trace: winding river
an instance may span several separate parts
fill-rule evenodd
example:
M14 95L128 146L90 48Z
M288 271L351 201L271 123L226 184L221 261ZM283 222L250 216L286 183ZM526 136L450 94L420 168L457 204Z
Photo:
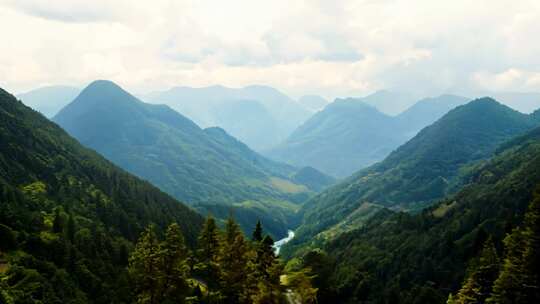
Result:
M293 239L295 235L294 231L290 230L288 230L288 236L275 242L273 246L275 251L275 254L278 255L281 247Z

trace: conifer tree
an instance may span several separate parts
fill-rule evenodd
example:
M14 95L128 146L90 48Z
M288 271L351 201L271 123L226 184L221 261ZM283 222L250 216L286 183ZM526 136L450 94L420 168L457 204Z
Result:
M230 217L226 223L219 261L221 269L221 284L226 303L247 303L247 278L249 273L248 266L248 245L238 224Z
M158 253L159 249L159 245L154 226L149 226L142 234L129 260L129 266L128 271L134 283L136 298L137 303L146 304L151 304L160 303L159 276L160 278L159 269L160 263Z
M174 223L168 227L165 236L165 240L161 244L159 249L160 263L160 283L164 300L171 303L184 303L185 299L189 294L190 288L187 280L189 276L189 266L187 263L187 259L189 254L185 244L184 238L178 224Z
M219 288L220 268L218 262L220 250L220 243L218 229L213 217L209 216L203 226L198 239L197 262L195 269L196 274L203 280L210 290L215 290Z
M252 235L252 240L256 242L261 242L263 239L263 232L262 225L260 221L260 219L257 223Z

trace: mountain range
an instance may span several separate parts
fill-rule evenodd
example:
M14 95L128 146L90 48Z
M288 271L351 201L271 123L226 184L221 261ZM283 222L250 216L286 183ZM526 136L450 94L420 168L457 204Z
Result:
M344 181L324 191L307 202L300 212L303 216L302 224L297 231L296 242L306 241L310 242L320 237L331 238L340 233L359 227L382 208L390 208L394 210L417 211L461 189L469 181L464 177L477 164L491 157L500 145L514 137L524 133L540 124L537 116L520 113L489 98L481 98L458 107L448 113L433 124L425 128L413 138L393 152L381 162L358 172Z
M397 116L390 116L381 112L367 103L365 99L338 99L313 116L291 134L284 143L264 153L271 158L297 166L310 166L328 174L341 178L345 177L362 168L366 167L383 159L399 146L415 135L420 129L432 123L453 108L466 102L467 98L451 95L443 95L436 98L429 98L421 100L411 107Z
M309 117L311 112L301 104L293 100L276 89L266 86L253 85L241 88L229 88L222 86L213 86L200 88L182 87L176 87L166 91L149 94L145 99L153 103L159 103L168 105L180 113L188 117L202 127L220 126L235 137L257 151L270 148L285 139L292 131Z
M266 159L250 149L246 145L227 134L223 129L215 127L202 129L189 119L164 105L156 105L144 103L112 82L102 80L91 83L77 98L58 113L53 120L83 144L97 151L124 169L151 182L176 198L194 206L203 213L210 212L220 218L227 218L232 211L244 229L250 230L258 219L263 220L266 229L276 236L284 235L301 202L314 193L307 180L303 185L292 180L298 169ZM316 191L322 186L317 185Z

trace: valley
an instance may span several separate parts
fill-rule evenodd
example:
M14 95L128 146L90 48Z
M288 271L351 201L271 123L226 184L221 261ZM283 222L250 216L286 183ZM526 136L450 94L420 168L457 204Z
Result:
M149 1L0 0L0 140L0 304L540 304L540 38L540 0L434 1L408 0L376 1L316 1L294 0L256 1Z

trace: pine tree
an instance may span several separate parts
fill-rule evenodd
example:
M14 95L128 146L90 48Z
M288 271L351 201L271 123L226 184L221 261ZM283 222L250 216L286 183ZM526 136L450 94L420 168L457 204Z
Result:
M195 273L207 285L210 290L215 290L219 288L220 268L218 262L220 248L219 233L214 218L209 215L201 231L198 239L197 262L195 269Z
M237 223L231 217L227 221L221 249L219 262L221 269L221 284L226 303L247 303L247 278L249 273L248 264L248 245Z
M158 253L159 249L159 245L154 226L149 226L142 234L129 260L129 266L128 270L134 284L137 303L146 304L151 304L160 303L161 293L160 295L159 280L159 265L160 263Z
M257 223L252 235L252 240L256 242L261 242L263 239L263 232L262 225L260 221L257 221Z
M178 224L174 223L168 227L165 236L165 240L161 244L159 249L160 267L160 281L163 297L167 303L184 303L186 297L189 295L190 289L187 279L189 278L189 266L187 260L189 253L185 245L185 241Z

